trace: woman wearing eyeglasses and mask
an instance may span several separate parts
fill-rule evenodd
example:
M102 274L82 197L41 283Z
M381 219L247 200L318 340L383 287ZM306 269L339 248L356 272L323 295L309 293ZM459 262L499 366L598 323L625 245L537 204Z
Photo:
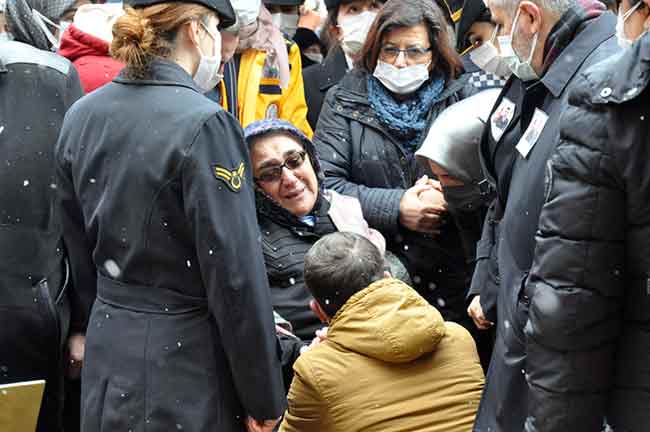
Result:
M315 131L325 96L328 90L338 84L346 73L353 68L354 62L358 59L369 30L378 12L384 3L384 0L325 0L328 16L323 31L331 43L329 52L321 64L308 67L303 72L305 87L305 97L308 109L307 120Z
M262 120L248 126L244 131L250 152L256 191L256 201L264 254L274 310L291 323L294 333L304 341L312 341L316 330L322 326L321 321L310 308L311 296L304 285L303 264L305 254L319 238L337 231L352 231L364 236L374 243L383 253L385 249L385 240L379 232L368 228L368 224L364 219L359 201L355 198L341 195L324 187L322 170L313 144L305 135L290 123L280 120ZM398 261L388 257L393 277L404 277L405 271Z
M360 199L365 219L386 237L389 250L401 258L409 271L414 287L443 313L446 319L467 322L464 299L471 275L463 253L458 231L446 210L446 204L437 184L426 178L427 171L416 163L414 153L420 147L429 126L442 110L473 92L466 79L457 79L461 66L460 59L450 44L442 11L433 2L425 0L389 0L379 13L370 31L357 69L352 70L327 96L314 140L322 160L328 188Z
M75 103L66 116L56 153L57 173L56 186L62 212L64 239L71 265L75 304L73 319L77 331L86 331L85 354L82 381L82 432L106 430L212 430L225 431L272 430L286 405L268 288L256 225L252 176L242 131L235 119L202 94L217 83L221 48L219 29L234 23L234 13L228 0L199 0L165 3L149 0L132 0L113 28L112 55L127 66L115 80Z
M479 90L484 90L494 88L502 88L511 72L508 66L499 54L498 43L496 39L499 28L491 20L491 13L485 4L484 0L466 0L463 5L462 14L457 27L457 42L456 49L460 53L465 71L469 76L469 82Z

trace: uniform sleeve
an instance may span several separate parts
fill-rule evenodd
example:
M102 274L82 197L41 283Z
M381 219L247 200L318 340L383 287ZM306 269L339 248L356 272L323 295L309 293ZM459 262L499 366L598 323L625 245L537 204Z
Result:
M316 132L314 136L314 143L318 151L326 178L325 184L327 189L332 189L342 194L355 197L360 201L364 216L370 226L377 229L383 233L397 233L399 226L399 208L401 199L406 190L402 189L393 189L373 188L351 181L352 173L353 146L349 122L334 111L336 86L328 92L320 115Z
M291 46L289 54L289 61L291 66L289 88L283 92L283 102L280 108L280 118L290 121L295 126L301 130L310 140L313 136L313 131L307 120L307 105L305 97L305 93L300 52L298 45L294 43Z
M71 164L73 157L70 149L71 144L67 125L74 126L75 122L67 116L55 151L56 157L56 164L57 208L59 212L62 226L64 247L71 273L71 279L67 292L71 307L71 333L80 332L85 333L97 290L96 268L92 259L93 248L86 234L84 218L80 204L77 199L72 177Z
M561 121L561 139L547 166L546 181L546 198L540 219L533 265L525 290L530 299L529 320L526 327L527 373L529 388L529 415L526 422L527 432L588 432L601 430L614 371L615 352L620 331L625 251L625 190L613 158L606 150L610 139L608 127L609 115L604 106L589 105L589 88L583 83L570 99L570 104Z
M66 258L70 267L71 277L67 291L67 295L71 305L71 322L70 329L72 333L80 332L84 333L87 326L92 306L96 296L96 271L92 258L92 249L86 235L83 214L77 200L72 180L71 165L72 158L69 152L68 137L66 126L75 123L66 116L58 142L55 148L55 153L57 196L57 208L60 212ZM71 64L65 80L65 87L62 95L64 107L66 111L84 94L76 68Z
M315 374L312 374L305 356L296 362L294 373L294 377L288 395L288 407L279 430L281 432L298 432L332 430L324 427L326 420L325 410L327 403L322 396L318 388L318 384Z
M497 250L496 245L498 233L498 222L496 219L496 199L488 208L483 226L481 238L477 244L476 249L476 262L471 284L468 294L468 301L476 295L480 295L481 306L485 316L490 322L496 322L497 316L497 301L499 284L497 258Z
M277 343L264 261L261 250L261 238L257 222L251 170L241 128L231 116L221 110L203 125L184 160L181 174L185 212L197 251L201 274L206 291L209 307L218 327L219 340L228 358L235 387L248 415L258 420L280 418L285 406L284 389L282 379L279 348Z

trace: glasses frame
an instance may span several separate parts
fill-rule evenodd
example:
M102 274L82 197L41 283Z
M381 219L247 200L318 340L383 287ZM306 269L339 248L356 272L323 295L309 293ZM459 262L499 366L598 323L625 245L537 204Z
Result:
M254 177L254 181L261 183L274 183L280 180L283 174L284 168L286 168L292 172L299 168L303 166L307 159L307 152L304 150L298 151L293 155L288 157L282 164L275 166L266 168L265 171L269 171L265 174L264 172L260 177ZM294 156L294 155L299 157L300 160L298 164L292 167L290 162ZM268 179L262 178L267 176L266 174L273 177Z
M411 58L408 54L408 50L416 48L416 47L410 47L405 49L401 49L396 47L381 47L379 51L379 58L380 60L391 64L395 63L402 53L404 53L404 58L408 61L417 62L426 56L426 54L432 52L432 47L425 48L417 47L418 49L423 49L421 50L425 51L417 55L422 57L418 57L417 59ZM386 59L383 53L386 48L396 49L397 53L396 56L391 60Z

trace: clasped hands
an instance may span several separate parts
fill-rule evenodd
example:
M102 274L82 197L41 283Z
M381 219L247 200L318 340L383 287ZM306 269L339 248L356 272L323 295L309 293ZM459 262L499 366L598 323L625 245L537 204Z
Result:
M439 182L429 178L425 175L416 182L416 184L407 190L400 201L399 218L401 225L410 230L434 235L438 235L443 222L443 217L447 210L447 204L443 195L441 186Z

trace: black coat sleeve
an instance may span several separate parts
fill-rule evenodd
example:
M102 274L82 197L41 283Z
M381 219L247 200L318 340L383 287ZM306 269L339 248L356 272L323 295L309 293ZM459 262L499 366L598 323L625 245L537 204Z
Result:
M497 301L499 285L499 280L497 260L498 222L496 214L496 201L495 199L487 210L483 226L481 238L478 242L476 249L476 262L471 284L468 295L469 302L475 295L480 295L480 302L486 319L492 322L496 322L497 318Z
M210 309L218 326L220 341L228 358L235 387L247 413L257 420L279 418L285 408L284 388L281 371L279 346L276 338L269 290L261 247L261 238L257 222L251 168L241 128L231 116L221 110L204 123L183 161L182 174L183 201L190 231L193 238ZM243 162L244 169L240 188L236 180L230 184L215 174L215 168L220 167L230 171L238 170Z
M592 105L590 95L594 91L583 78L570 98L570 105L561 120L561 136L557 149L547 164L545 204L541 213L532 268L525 290L531 301L526 329L527 375L529 387L529 413L525 429L530 432L600 431L614 374L616 343L620 333L625 259L626 191L613 155L607 149L608 143L615 139L609 131L610 114L604 105Z
M325 184L327 188L332 189L342 194L356 197L360 201L365 219L368 221L369 225L383 233L397 233L399 226L399 215L400 201L406 190L402 189L372 188L352 181L352 172L354 168L353 153L353 146L359 144L353 142L351 134L349 120L337 113L335 107L336 103L335 94L338 87L334 87L328 92L319 117L318 124L314 137L314 143L319 153L326 179Z
M96 296L96 270L92 258L92 249L86 237L83 214L76 197L75 189L72 179L71 165L72 157L67 142L68 131L63 128L55 149L55 162L57 194L57 208L59 212L64 237L63 241L67 259L70 267L71 277L67 291L67 295L71 306L71 332L80 332L84 333L87 326L91 308ZM71 65L66 79L65 86L62 96L66 111L79 99L84 95L76 69ZM64 125L71 125L64 120Z

